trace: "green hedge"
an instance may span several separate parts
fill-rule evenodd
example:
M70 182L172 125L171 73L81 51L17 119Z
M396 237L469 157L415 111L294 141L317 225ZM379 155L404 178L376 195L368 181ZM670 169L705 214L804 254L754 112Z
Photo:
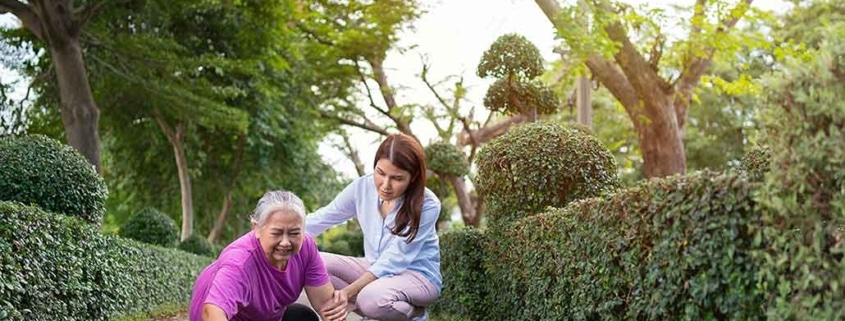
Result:
M484 250L487 243L487 237L483 231L473 228L446 231L440 236L441 254L441 268L444 286L440 297L433 309L433 313L444 320L455 320L458 316L468 320L492 320L500 318L488 318L491 305L498 304L488 298L488 279L483 265L486 255Z
M496 281L505 280L506 285L494 286L490 298L505 306L498 309L511 312L507 320L762 320L763 294L757 291L759 262L752 259L753 245L749 227L759 224L760 216L752 195L755 186L742 176L701 172L690 175L652 181L605 198L594 198L575 202L566 207L523 219L504 231L502 237L488 246L507 248L488 268Z
M616 189L619 185L615 159L608 149L593 136L581 129L574 129L557 124L537 122L518 126L512 129L507 133L487 143L478 154L477 188L488 202L488 220L493 230L497 224L509 224L525 216L543 211L547 206L562 207L571 201L601 195Z
M103 179L78 151L53 139L40 135L0 138L0 201L11 201L35 205L48 211L79 217L89 222L100 225L105 212L105 202L108 193Z
M845 57L845 22L840 21L818 33L826 40L821 42L819 49L809 53L809 57L789 59L784 63L784 71L767 78L764 128L771 152L772 170L766 176L759 200L763 207L765 227L759 234L760 240L766 244L765 251L760 253L762 261L766 262L760 273L766 278L763 287L768 295L767 316L772 320L845 320Z
M74 218L46 212L38 208L7 202L0 202L0 252L0 311L11 320L109 320L120 316L151 310L164 304L188 304L195 278L212 259L189 254L175 249L167 249L113 236L105 236L100 233L99 228Z
M122 237L129 238L149 244L157 245L165 247L174 247L178 244L179 238L179 232L173 219L153 208L144 208L133 214L127 222L120 227L118 234Z
M355 257L364 257L364 237L361 231L356 230L354 231L343 231L342 233L331 239L323 239L323 242L318 243L318 248L320 251Z

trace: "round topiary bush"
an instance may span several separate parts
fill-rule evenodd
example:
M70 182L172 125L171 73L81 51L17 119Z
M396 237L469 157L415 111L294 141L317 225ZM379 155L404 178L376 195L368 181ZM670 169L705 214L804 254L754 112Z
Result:
M616 163L612 154L603 144L583 130L571 128L556 124L538 122L517 126L504 135L492 140L482 148L478 155L478 174L476 183L479 191L487 200L490 224L510 222L528 215L540 212L548 206L562 207L575 200L597 196L612 190L619 186Z
M447 142L439 142L428 145L425 149L426 163L426 167L439 174L460 177L469 174L469 164L464 154L457 149L457 147Z
M188 238L183 241L178 245L178 249L191 253L199 255L212 257L214 254L214 252L211 245L206 238L204 238L196 234L191 234Z
M42 135L25 136L0 139L0 201L13 201L37 206L47 211L78 217L93 224L101 224L105 209L105 201L107 197L107 188L103 179L89 162L76 150L55 140Z
M145 243L157 245L165 247L175 247L178 241L179 233L176 227L174 220L153 208L144 208L133 215L124 225L120 227L118 234L122 237L134 239Z

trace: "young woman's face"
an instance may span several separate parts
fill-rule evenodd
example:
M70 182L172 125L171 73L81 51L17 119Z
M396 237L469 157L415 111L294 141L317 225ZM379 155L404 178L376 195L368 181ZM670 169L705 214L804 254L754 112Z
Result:
M412 178L410 173L407 171L397 167L388 159L380 159L376 164L374 172L374 182L380 198L386 201L393 201L402 195L407 189Z
M279 267L284 267L289 259L301 249L303 237L303 220L301 216L294 212L286 210L279 210L269 214L263 225L256 227L256 235L266 256L272 265Z

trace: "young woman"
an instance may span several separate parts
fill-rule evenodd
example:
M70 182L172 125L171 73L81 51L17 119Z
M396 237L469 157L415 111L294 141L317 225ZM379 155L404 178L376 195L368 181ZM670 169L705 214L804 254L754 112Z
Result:
M334 291L315 243L312 238L303 234L303 225L305 217L305 207L301 200L293 193L282 191L275 191L264 194L251 217L253 229L226 247L217 260L204 269L196 281L190 307L190 321L228 320L309 321L320 321L316 313L307 306L294 303L304 289L311 303L326 321L341 321L346 319L347 299L342 291Z
M401 134L395 134L387 137L380 145L374 159L374 173L358 178L349 185L328 205L307 216L305 231L315 237L327 229L356 217L364 233L364 246L365 258L348 257L327 253L321 253L334 287L340 289L350 301L349 309L368 318L386 321L427 320L426 307L433 303L439 296L442 285L439 242L435 227L441 208L440 201L431 191L425 188L426 176L425 158L421 146L414 138Z

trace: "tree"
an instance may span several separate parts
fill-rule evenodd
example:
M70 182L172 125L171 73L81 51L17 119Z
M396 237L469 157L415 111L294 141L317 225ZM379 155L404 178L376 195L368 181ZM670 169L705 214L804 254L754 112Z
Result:
M556 0L534 0L553 24L568 47L569 53L584 63L595 78L612 93L625 109L636 130L647 176L658 177L685 172L687 165L683 136L689 113L689 107L701 78L709 68L714 57L722 55L729 56L742 45L763 46L760 39L739 36L732 32L739 20L748 16L752 0L744 0L734 4L723 1L698 0L694 5L687 38L679 41L669 42L657 19L660 11L652 11L652 19L638 13L633 7L602 0L585 1L586 5L561 8ZM585 28L576 16L591 16L591 24Z
M21 22L23 27L27 30L45 46L50 55L57 82L62 119L67 142L82 153L95 167L99 172L100 168L100 140L98 132L98 124L100 112L92 94L80 39L86 24L110 1L93 1L77 6L70 0L34 0L25 2L16 0L1 0L0 5L0 14L13 13Z

